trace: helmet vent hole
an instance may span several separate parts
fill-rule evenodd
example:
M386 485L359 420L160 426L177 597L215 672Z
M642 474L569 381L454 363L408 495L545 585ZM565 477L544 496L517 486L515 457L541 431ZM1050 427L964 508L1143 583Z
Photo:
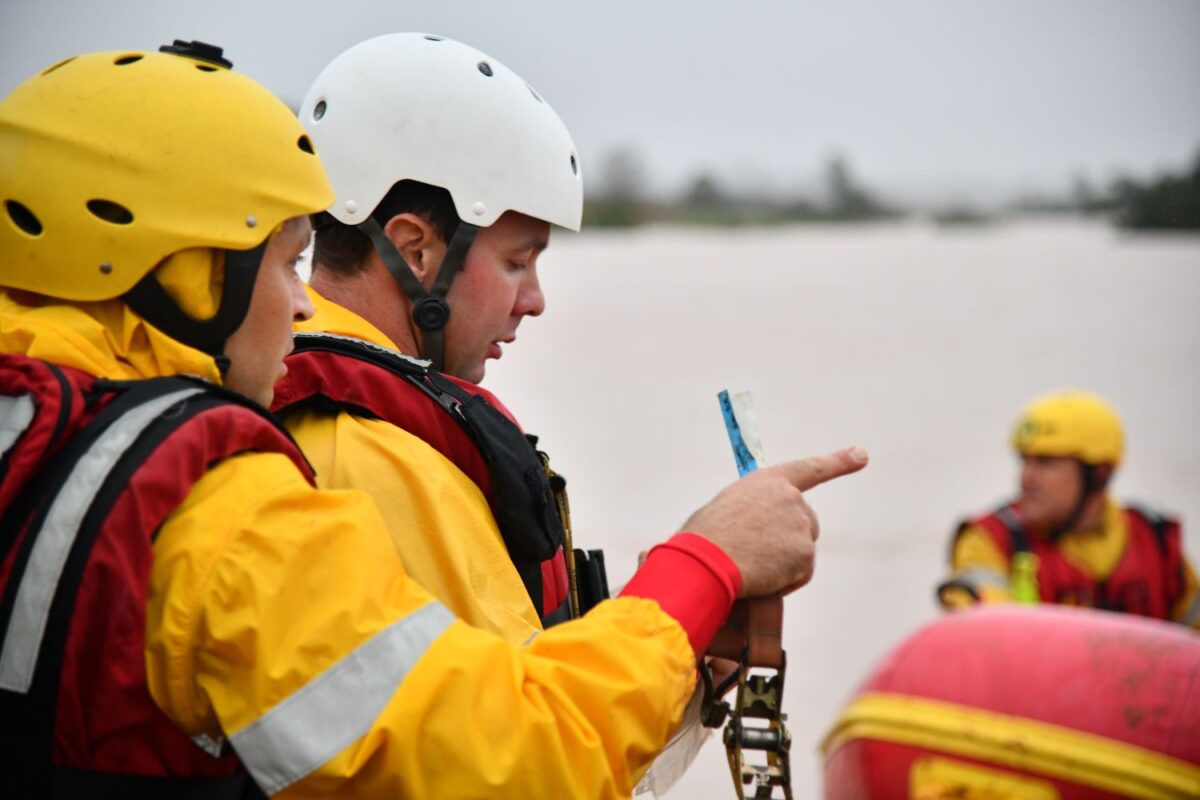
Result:
M485 76L490 77L494 75L492 68L489 63L485 61L480 61L477 66L479 71Z
M526 83L526 87L534 98L540 103L544 102L538 93L530 86Z
M209 65L203 64L196 64L195 66L197 70L204 72L213 72L217 71L217 67Z
M574 154L571 154L570 159L570 164L573 175L578 175L578 165L576 157Z
M130 224L134 218L132 212L123 206L115 202L101 199L94 199L87 202L87 208L92 214L100 219L113 224L124 225Z
M315 105L312 114L314 120L318 121L322 119L326 113L327 107L326 101L322 100Z
M298 141L298 147L303 151L310 154L316 154L310 138L306 135L302 135Z
M14 200L5 200L5 207L9 217L20 230L31 236L39 236L43 231L43 226L35 215L24 205Z
M73 56L61 61L47 68L40 74L43 76L48 74L64 66L77 58Z
M434 35L424 35L424 39L434 42L439 42L443 41L443 37L438 36Z
M144 57L140 54L128 54L116 58L113 63L118 66L123 66L135 63Z

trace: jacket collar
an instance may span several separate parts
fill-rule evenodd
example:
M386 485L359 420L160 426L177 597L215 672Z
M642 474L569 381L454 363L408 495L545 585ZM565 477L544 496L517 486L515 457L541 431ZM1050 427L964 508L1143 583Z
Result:
M21 354L80 370L96 377L120 380L132 380L180 374L194 375L219 384L222 378L213 357L170 338L143 320L121 301L79 302L53 300L25 293L15 293L0 289L0 352Z
M394 350L399 350L396 344L375 326L359 315L323 296L310 286L307 290L314 307L315 312L312 318L295 324L294 331L302 332L332 333L359 339Z

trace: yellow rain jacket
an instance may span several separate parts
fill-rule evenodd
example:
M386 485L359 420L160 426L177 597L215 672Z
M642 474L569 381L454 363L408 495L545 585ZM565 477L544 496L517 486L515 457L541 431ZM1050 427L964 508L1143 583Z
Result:
M509 555L487 501L477 485L443 454L416 436L388 422L349 413L308 408L284 414L283 421L313 465L320 488L359 489L371 496L380 510L407 573L452 610L457 617L471 624L500 634L513 643L522 643L541 630L541 623ZM393 349L397 346L370 322L308 288L315 311L313 318L295 325L298 331L336 333ZM453 531L453 535L430 536L430 531Z
M682 627L651 600L624 597L603 603L585 618L544 632L523 648L462 622L406 575L374 504L361 492L314 490L284 455L248 453L215 464L158 532L146 619L146 662L151 694L164 712L191 736L226 737L261 787L281 797L544 798L626 797L677 723L693 687L695 657ZM105 377L134 379L184 372L219 379L212 359L164 337L117 302L29 307L0 291L0 351L29 355Z

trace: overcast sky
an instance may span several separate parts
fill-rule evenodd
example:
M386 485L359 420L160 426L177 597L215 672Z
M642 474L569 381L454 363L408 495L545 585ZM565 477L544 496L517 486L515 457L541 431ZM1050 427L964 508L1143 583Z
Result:
M91 50L151 48L179 37L224 45L236 68L259 80L294 106L324 65L347 46L380 33L404 30L436 32L474 45L515 70L556 107L577 139L587 176L595 180L604 155L623 145L640 152L657 192L676 191L699 169L713 172L726 183L779 190L815 188L829 154L842 151L865 183L902 201L939 202L960 199L998 200L1025 192L1065 190L1076 173L1103 184L1120 171L1143 175L1192 162L1200 150L1200 3L1195 0L845 0L754 2L647 0L484 2L373 0L266 2L132 0L0 0L0 91L6 93L21 80L63 57Z

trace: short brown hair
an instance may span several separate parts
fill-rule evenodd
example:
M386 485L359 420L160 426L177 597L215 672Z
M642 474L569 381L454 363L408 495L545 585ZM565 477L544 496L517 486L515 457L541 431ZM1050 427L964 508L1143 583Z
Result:
M400 213L414 213L429 222L445 243L450 241L460 221L450 194L446 189L411 180L403 180L395 183L370 215L381 225ZM342 223L326 212L320 212L311 218L315 232L313 261L314 269L323 269L348 278L362 271L373 248L370 238L356 227Z

